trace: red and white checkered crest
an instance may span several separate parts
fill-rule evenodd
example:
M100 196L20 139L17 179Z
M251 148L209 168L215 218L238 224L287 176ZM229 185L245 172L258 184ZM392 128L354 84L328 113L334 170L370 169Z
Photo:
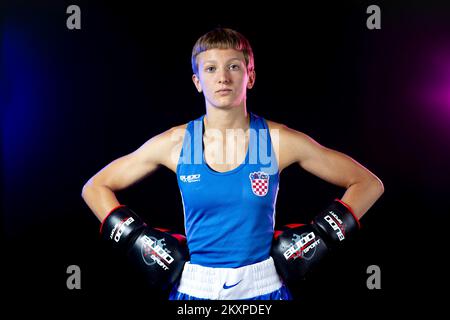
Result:
M255 195L260 196L264 196L267 194L269 187L269 176L268 174L264 172L258 171L259 172L254 172L250 173L249 178L250 178L252 190Z

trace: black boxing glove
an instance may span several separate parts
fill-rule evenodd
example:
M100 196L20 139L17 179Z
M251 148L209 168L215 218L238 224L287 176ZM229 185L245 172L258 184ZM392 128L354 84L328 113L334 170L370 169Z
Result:
M339 199L335 199L332 204L331 204L314 218L312 223L319 229L329 246L334 248L342 246L344 240L352 237L359 230L360 226L359 221L348 204Z
M335 199L333 203L317 215L309 225L295 224L285 225L282 230L275 231L271 254L274 260L277 271L282 279L288 282L301 280L321 262L327 255L329 251L337 247L341 246L343 241L354 235L359 228L359 221L354 215L350 207L339 199Z
M283 280L289 283L304 279L306 275L318 265L327 254L329 249L325 242L321 236L319 231L313 224L290 224L285 226L280 230L275 231L274 238L271 250L271 255L273 259L278 273Z
M175 283L181 274L185 263L188 259L188 250L186 244L186 238L182 235L169 233L167 229L157 229L149 227L131 210L125 206L121 205L113 209L103 221L100 230L101 238L111 245L115 249L119 252L126 255L131 263L145 278L151 287L159 288L164 290Z
M147 226L139 217L137 214L124 205L120 205L110 211L110 212L104 219L100 227L100 234L101 238L109 243L112 248L122 251L126 251L130 242Z

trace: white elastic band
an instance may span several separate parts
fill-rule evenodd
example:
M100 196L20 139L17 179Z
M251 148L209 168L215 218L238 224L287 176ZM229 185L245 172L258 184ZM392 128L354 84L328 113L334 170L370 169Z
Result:
M195 297L199 298L215 300L225 300L246 299L256 297L276 291L282 286L282 282L276 271L272 257L267 260L254 264L238 268L214 268L197 265L187 262L184 267L178 289L179 292Z

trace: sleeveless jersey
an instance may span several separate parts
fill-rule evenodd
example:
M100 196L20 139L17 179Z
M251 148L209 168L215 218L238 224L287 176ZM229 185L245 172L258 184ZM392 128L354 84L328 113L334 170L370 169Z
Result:
M275 156L267 123L263 118L249 112L250 122L250 129L249 142L244 162L234 169L226 172L219 172L212 169L205 161L203 143L203 123L204 115L195 120L189 122L186 129L182 148L177 166L177 179L183 203L186 236L190 253L191 263L209 267L235 268L259 262L269 258L274 228L276 197L279 189L279 175L278 166Z

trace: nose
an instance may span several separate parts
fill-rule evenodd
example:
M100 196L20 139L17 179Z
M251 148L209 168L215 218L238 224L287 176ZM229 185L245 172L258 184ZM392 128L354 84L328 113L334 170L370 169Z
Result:
M231 82L230 76L228 70L224 69L219 74L218 80L219 84L227 84Z

